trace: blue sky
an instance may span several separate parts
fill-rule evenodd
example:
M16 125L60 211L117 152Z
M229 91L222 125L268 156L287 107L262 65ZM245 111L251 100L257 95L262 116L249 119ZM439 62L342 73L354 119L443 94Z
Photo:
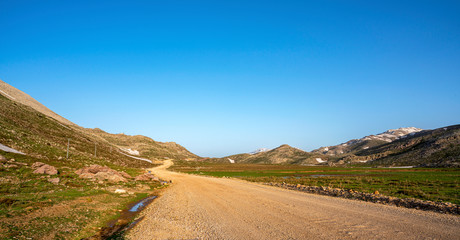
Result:
M26 92L59 114L84 127L98 127L111 133L142 134L159 141L175 141L201 156L220 156L251 151L262 147L273 148L285 143L307 151L394 128L413 126L428 129L460 123L460 2L456 1L169 1L12 1L0 0L0 79Z

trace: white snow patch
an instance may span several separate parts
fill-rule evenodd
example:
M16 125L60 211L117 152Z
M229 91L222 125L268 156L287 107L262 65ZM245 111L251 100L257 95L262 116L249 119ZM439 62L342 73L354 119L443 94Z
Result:
M362 148L364 149L369 149L369 147L367 146L365 147Z
M26 154L12 148L6 146L2 144L0 144L0 150L7 152L19 154L23 155L27 155Z
M233 164L234 162L235 164L235 160L228 158L226 158L230 161L229 162Z
M118 152L121 154L127 156L131 158L140 160L150 162L148 163L152 163L152 161L148 159L137 157L132 156L124 153L122 152Z
M128 154L135 155L139 156L140 155L139 151L130 149L131 148L124 149L126 148L121 148L121 150L122 150L128 153Z
M265 148L262 148L258 149L254 151L249 153L250 154L254 155L255 154L263 152L266 152L270 150L270 149Z
M316 160L318 163L322 163L327 162L321 159L323 158L316 158Z

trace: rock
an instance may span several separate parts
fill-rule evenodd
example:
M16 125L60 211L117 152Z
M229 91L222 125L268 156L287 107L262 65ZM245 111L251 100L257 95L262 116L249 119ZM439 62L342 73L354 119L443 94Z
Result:
M35 168L35 170L33 173L38 174L44 174L53 175L58 174L58 170L54 167L50 165L38 162L37 162L33 164L32 168ZM36 167L39 166L38 168ZM35 164L35 167L34 166Z
M125 172L121 171L122 172L119 172L122 177L130 179L132 178L134 178Z
M50 182L55 185L59 184L60 180L59 178L50 178L49 177L48 182Z
M375 191L374 194L378 195L379 193L379 191Z
M128 180L121 176L117 175L113 174L115 175L111 175L106 179L110 182L115 182L113 183L122 182L128 182Z
M140 175L135 178L136 181L148 181L151 179L149 177L144 174L142 175Z
M44 165L45 165L45 163L39 162L35 162L32 166L33 169L35 169L39 168Z
M5 168L19 168L19 166L14 164L7 164L6 163Z
M123 189L116 189L114 192L114 193L121 194L127 193L127 191Z
M160 179L156 176L150 173L146 173L141 175L140 175L135 178L136 181L148 181L152 180L155 181L160 181Z
M6 163L7 161L6 157L2 156L1 154L0 157L0 163Z
M80 178L93 179L95 175L96 174L88 173L84 173L79 175Z
M123 172L119 172L110 168L106 166L94 165L90 165L92 166L82 168L74 172L77 174L82 178L95 179L101 182L105 180L106 180L110 182L125 182L129 181L124 177L133 178L128 174Z
M106 172L99 172L95 174L94 173L94 178L98 180L105 180L109 178L110 177L110 173Z

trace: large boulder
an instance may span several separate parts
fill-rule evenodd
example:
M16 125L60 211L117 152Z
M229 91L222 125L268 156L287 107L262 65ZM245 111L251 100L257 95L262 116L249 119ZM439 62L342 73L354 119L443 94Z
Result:
M147 173L140 175L135 178L136 181L149 181L153 180L154 181L160 181L158 177L150 173Z
M125 182L129 181L125 178L132 178L130 175L124 172L119 172L110 168L106 166L94 165L92 165L88 167L85 167L74 172L79 175L80 178L95 179L95 180L104 181L104 180L115 183L120 182Z
M32 165L33 170L34 169L33 173L38 174L43 174L54 175L58 174L58 170L53 166L39 162L37 162Z

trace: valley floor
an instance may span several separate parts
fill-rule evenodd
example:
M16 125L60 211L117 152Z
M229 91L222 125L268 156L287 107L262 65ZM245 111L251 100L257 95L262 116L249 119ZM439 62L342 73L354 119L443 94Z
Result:
M142 214L145 218L127 234L129 239L286 239L460 239L460 220L458 216L395 207L292 191L234 179L206 177L172 172L165 170L172 163L168 160L167 165L151 170L161 178L173 180L173 184L152 204Z

